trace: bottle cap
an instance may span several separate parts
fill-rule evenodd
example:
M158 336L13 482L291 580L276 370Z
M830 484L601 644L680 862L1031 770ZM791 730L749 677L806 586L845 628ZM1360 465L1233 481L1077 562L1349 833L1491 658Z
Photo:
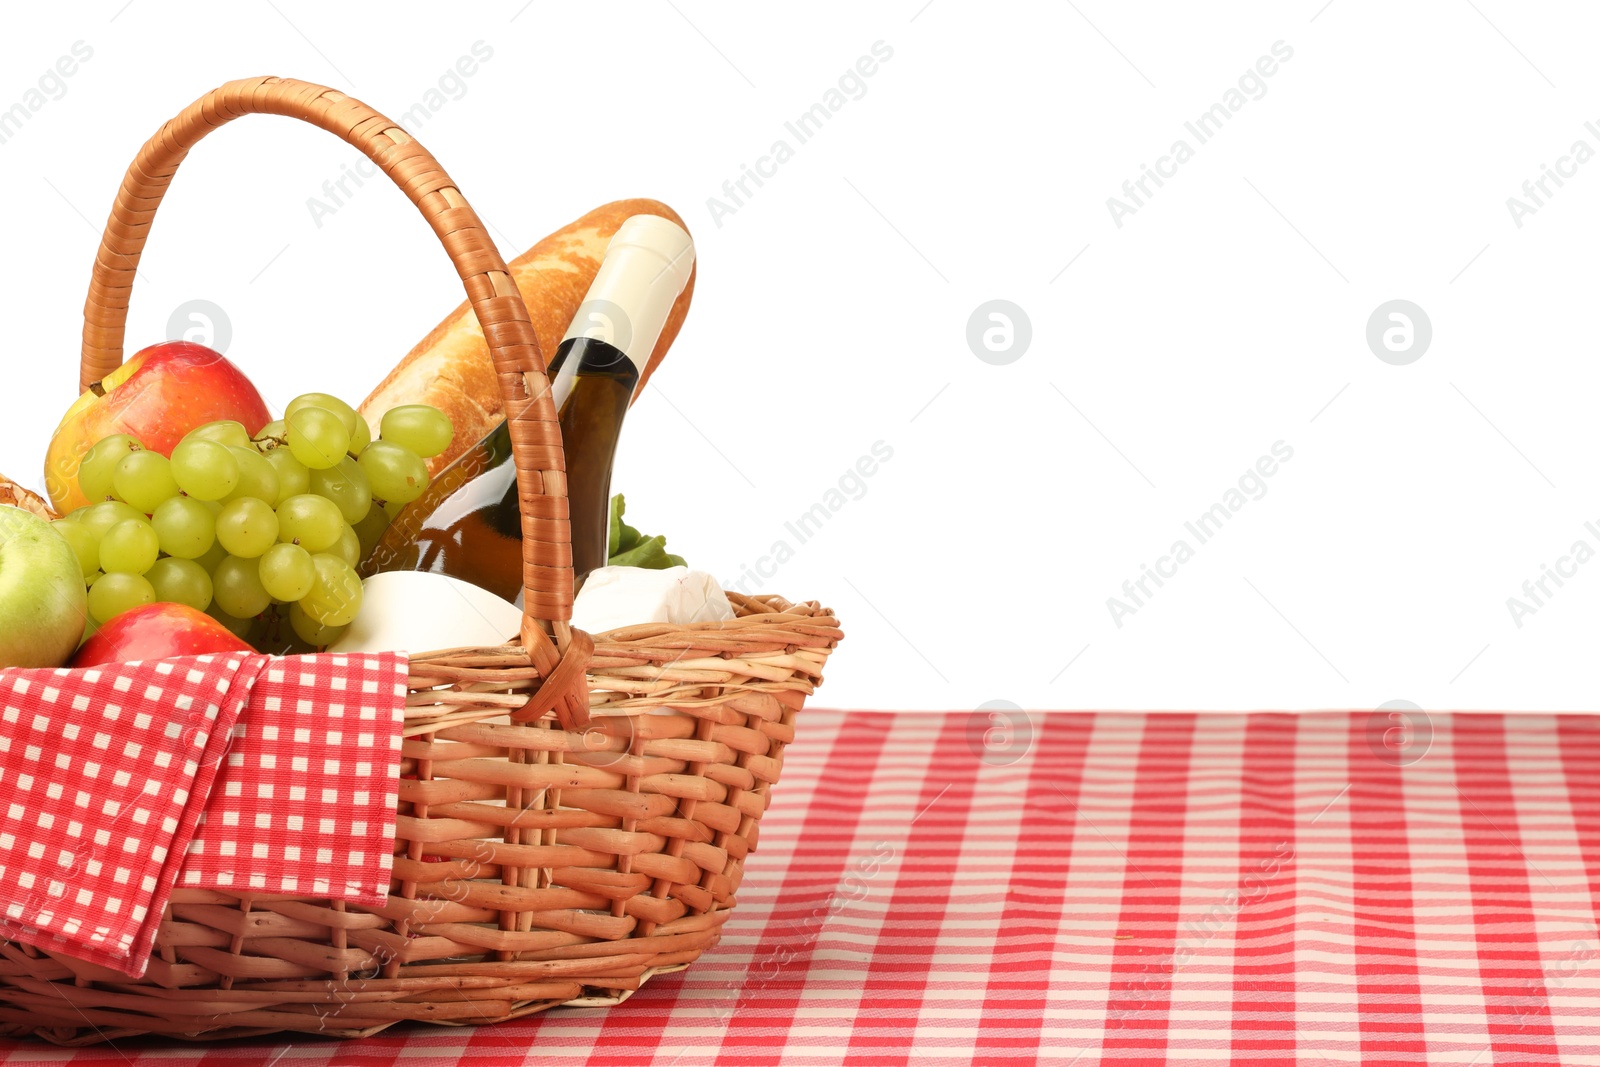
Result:
M604 341L623 352L642 371L654 349L673 305L688 281L696 259L691 235L670 220L653 215L644 214L629 217L614 234L599 270L563 339L584 336Z

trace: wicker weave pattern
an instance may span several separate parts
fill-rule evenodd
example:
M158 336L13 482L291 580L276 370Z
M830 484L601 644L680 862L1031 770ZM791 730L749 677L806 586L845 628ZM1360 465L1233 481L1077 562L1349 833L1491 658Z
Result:
M82 381L95 382L120 363L129 290L151 220L178 164L203 134L241 115L258 112L294 116L336 133L370 156L424 212L458 268L495 357L511 427L523 513L527 613L520 645L440 651L411 659L393 886L383 908L363 908L326 900L176 889L149 970L139 982L79 961L0 940L0 1036L36 1035L62 1044L88 1044L144 1032L203 1039L292 1031L359 1037L406 1019L462 1024L500 1021L561 1004L619 1003L654 973L682 968L716 942L731 908L798 713L842 634L830 612L816 604L729 594L739 617L724 624L634 626L593 637L569 627L572 578L561 443L536 338L500 255L446 174L404 131L362 103L320 86L273 77L229 83L197 101L149 141L126 174L101 245L85 310Z

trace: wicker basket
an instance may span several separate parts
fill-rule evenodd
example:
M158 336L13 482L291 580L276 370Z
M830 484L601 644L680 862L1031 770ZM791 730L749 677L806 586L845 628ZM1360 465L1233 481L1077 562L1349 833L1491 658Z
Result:
M125 175L102 239L85 308L81 377L86 387L120 364L130 287L153 217L180 162L203 135L241 115L264 113L298 118L338 135L370 157L415 202L450 254L492 351L509 419L523 513L525 606L521 645L439 651L411 659L393 881L386 905L372 909L321 899L175 889L143 980L10 942L0 942L0 1033L83 1045L146 1032L204 1040L291 1031L346 1037L369 1035L402 1020L471 1024L508 1020L557 1005L616 1005L654 974L681 969L715 943L730 912L799 711L842 632L819 604L729 594L739 617L727 623L633 626L593 637L569 626L573 586L562 446L537 340L520 295L481 223L435 159L396 124L354 99L320 86L276 77L229 82L191 105L147 142Z

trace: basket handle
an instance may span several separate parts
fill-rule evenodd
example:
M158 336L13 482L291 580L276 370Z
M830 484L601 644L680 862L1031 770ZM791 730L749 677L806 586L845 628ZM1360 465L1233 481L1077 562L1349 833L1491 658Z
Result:
M124 176L97 253L85 309L79 385L86 389L122 364L125 326L132 285L152 220L173 177L192 146L211 131L243 115L261 113L296 118L340 136L377 164L420 210L445 247L465 287L492 356L509 425L521 507L524 591L523 647L547 681L566 657L577 657L561 674L561 693L546 684L519 718L534 717L553 706L565 729L587 727L586 641L573 642L569 624L574 591L564 452L539 343L520 293L486 230L439 163L402 128L363 103L325 86L291 79L261 77L229 82L207 93L166 124L142 148Z

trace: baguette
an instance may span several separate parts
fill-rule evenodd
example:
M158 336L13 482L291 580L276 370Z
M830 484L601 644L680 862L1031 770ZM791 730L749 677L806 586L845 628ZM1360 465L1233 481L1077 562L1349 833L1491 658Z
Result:
M359 408L376 438L383 412L403 404L431 404L450 417L456 431L450 447L427 463L432 476L489 433L505 417L496 377L481 328L468 302L464 302L408 353ZM682 219L668 206L650 199L627 199L605 204L548 236L509 263L510 272L527 306L545 361L551 361L599 268L610 239L626 219L637 214L656 214L688 229ZM694 273L674 306L639 381L641 390L675 338L688 311L695 283Z

